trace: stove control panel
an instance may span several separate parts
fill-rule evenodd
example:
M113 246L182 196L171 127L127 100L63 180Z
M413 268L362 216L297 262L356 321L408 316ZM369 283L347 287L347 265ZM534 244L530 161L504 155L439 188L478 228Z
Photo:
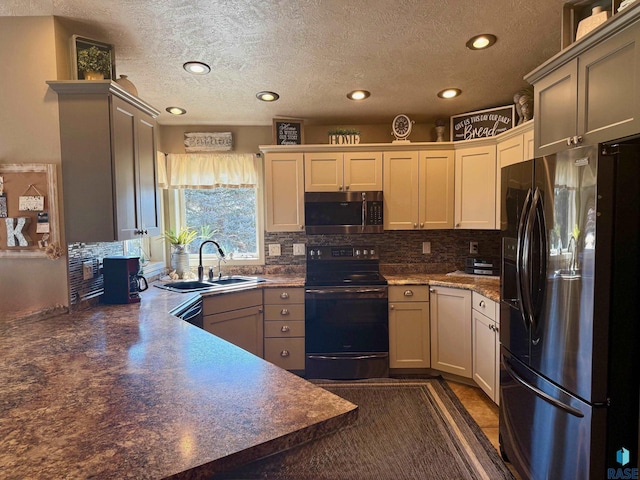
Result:
M309 246L307 249L307 260L314 261L322 260L325 261L354 260L378 260L379 258L377 248L373 246Z

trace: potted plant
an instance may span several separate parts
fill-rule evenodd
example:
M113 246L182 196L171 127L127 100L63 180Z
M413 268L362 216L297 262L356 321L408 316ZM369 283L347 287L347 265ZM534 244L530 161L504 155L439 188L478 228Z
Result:
M359 144L360 138L360 131L356 129L351 129L337 128L328 131L329 141L330 144Z
M92 46L86 49L78 50L77 59L78 70L83 72L85 80L101 80L110 75L111 65L110 51L102 50L95 46Z
M190 272L189 261L189 256L188 245L196 239L197 235L196 231L189 227L186 227L178 231L172 229L166 230L163 236L170 244L172 248L171 257L171 269L174 271L178 278L184 278L185 273Z

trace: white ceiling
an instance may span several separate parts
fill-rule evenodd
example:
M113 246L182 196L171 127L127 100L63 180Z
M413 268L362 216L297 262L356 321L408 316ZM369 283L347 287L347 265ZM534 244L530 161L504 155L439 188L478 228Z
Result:
M308 124L362 124L389 123L397 113L405 113L420 124L464 112L510 104L514 94L526 85L522 77L560 50L562 0L439 0L111 0L102 2L86 0L2 0L0 15L59 15L87 25L96 33L93 38L115 45L117 74L126 74L136 86L140 97L164 112L158 118L160 124L271 125L272 118L285 116L305 119ZM470 51L464 44L473 34L494 33L499 41L487 51ZM201 60L213 68L208 76L194 76L182 70L184 61ZM345 95L353 89L369 89L372 97L362 102L349 101ZM280 93L280 100L271 104L258 101L254 95L263 89ZM447 87L458 87L464 92L458 99L442 100L435 93ZM168 106L182 106L189 113L178 118L163 111Z

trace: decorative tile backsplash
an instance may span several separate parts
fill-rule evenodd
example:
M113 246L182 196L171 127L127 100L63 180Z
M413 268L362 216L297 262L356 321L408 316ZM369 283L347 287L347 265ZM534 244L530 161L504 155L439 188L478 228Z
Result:
M390 273L410 270L417 273L445 273L464 269L466 258L471 256L498 260L500 256L500 232L491 230L424 230L420 231L388 231L381 234L323 235L308 235L296 232L272 233L265 233L265 265L305 265L305 256L293 256L293 243L322 246L331 245L353 245L372 246L378 250L382 271ZM269 244L281 244L281 256L268 256ZM469 242L478 242L478 254L470 255L469 250ZM431 242L431 254L422 254L422 242Z
M382 273L400 273L409 271L417 273L446 273L457 270L464 270L465 260L469 255L469 242L477 242L479 248L476 257L498 260L500 256L500 231L464 230L430 230L428 231L389 231L379 234L356 234L308 235L299 232L265 233L265 266L241 267L226 267L225 273L264 274L304 274L306 263L306 255L293 255L293 243L307 246L350 245L372 246L379 251ZM124 254L122 241L121 242L73 244L68 247L70 294L70 305L77 309L95 304L103 291L103 280L99 270L102 260L106 256ZM83 280L83 263L89 261L92 265L94 277L88 280ZM268 256L269 244L279 244L281 248L281 256ZM422 242L431 242L431 254L422 254Z
M123 255L123 242L110 242L106 243L79 243L68 245L68 261L70 297L70 305L74 306L78 308L85 302L94 303L89 301L98 297L103 291L103 278L99 271L100 265L104 256L117 255ZM87 280L83 279L83 262L91 262L93 270L94 278Z

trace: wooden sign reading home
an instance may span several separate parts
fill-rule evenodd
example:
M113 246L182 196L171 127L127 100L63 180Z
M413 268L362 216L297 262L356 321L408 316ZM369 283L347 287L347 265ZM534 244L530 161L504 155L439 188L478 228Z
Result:
M232 132L216 132L212 133L206 132L196 132L194 133L185 133L185 138L184 143L186 153L204 152L223 151L227 151L232 150Z
M450 128L452 141L469 140L479 138L492 137L513 128L515 111L514 105L467 113L460 115L451 117L451 121Z

